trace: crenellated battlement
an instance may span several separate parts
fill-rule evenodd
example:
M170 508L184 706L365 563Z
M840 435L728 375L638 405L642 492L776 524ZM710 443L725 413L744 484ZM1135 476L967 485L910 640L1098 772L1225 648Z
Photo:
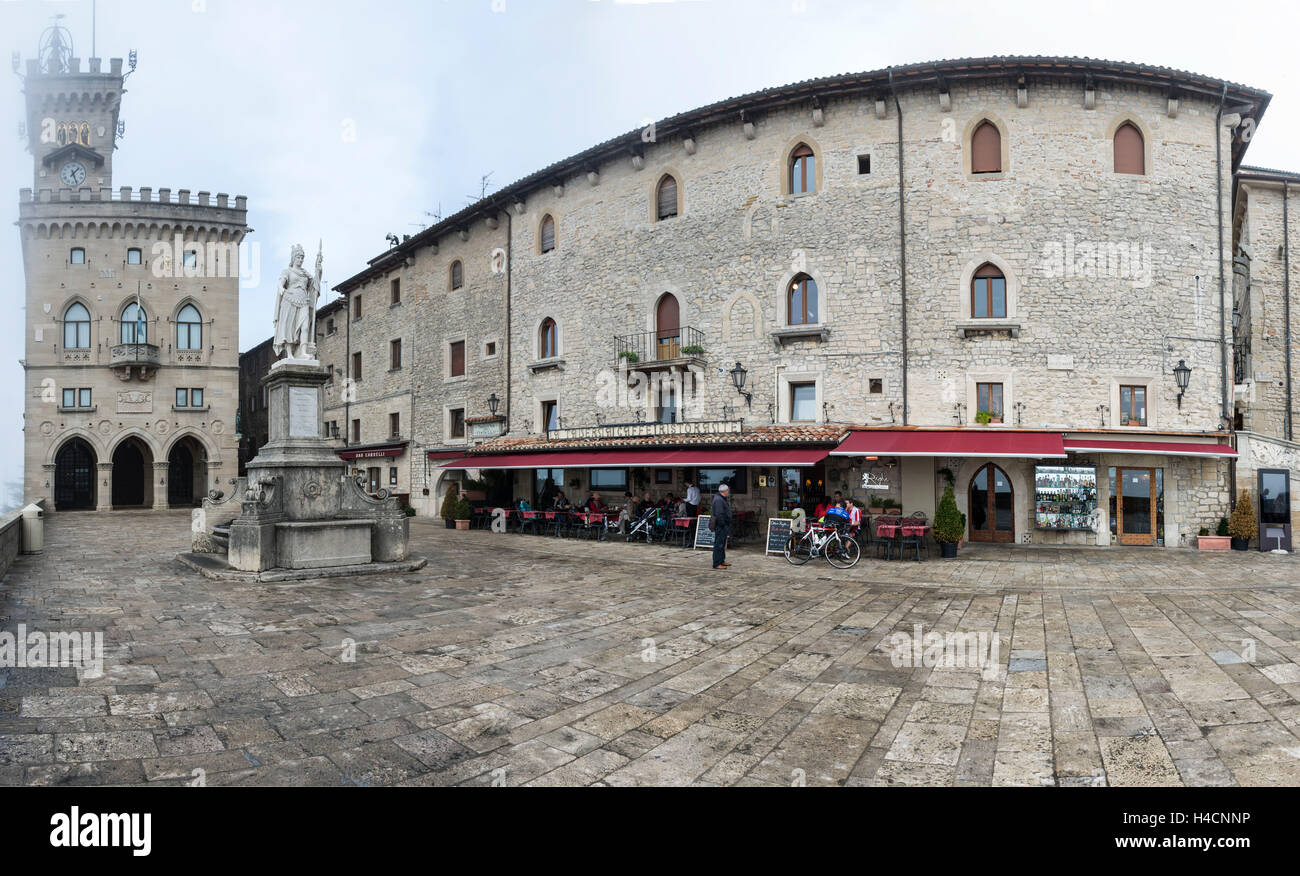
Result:
M39 59L28 59L26 63L26 77L33 79L43 79L47 80L65 78L76 76L101 76L122 78L123 59L119 58L109 59L109 71L104 71L102 67L104 59L94 57L87 59L73 57L68 60L67 70L54 72L41 71ZM87 69L82 70L82 61L88 61Z
M209 191L193 192L189 189L179 189L123 186L116 189L102 187L98 189L84 188L75 191L68 189L40 189L22 188L19 192L19 205L55 203L98 203L109 202L155 204L247 211L247 195L235 195L233 205L228 193L216 193L215 200Z

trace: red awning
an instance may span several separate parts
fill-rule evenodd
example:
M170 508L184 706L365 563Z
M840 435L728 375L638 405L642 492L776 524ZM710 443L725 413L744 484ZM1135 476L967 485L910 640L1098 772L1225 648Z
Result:
M1064 441L1065 448L1072 452L1105 453L1123 453L1202 457L1231 457L1237 455L1237 451L1229 445L1214 443L1140 441L1084 438L1069 438Z
M345 449L340 449L336 451L340 458L346 460L380 458L400 456L405 452L406 444L404 442L399 444L386 445Z
M853 432L829 455L835 456L1002 457L1040 458L1066 458L1065 450L1060 433L1025 432L992 430L981 431L866 430Z
M656 449L638 448L622 449L614 448L580 451L561 451L473 456L459 458L443 464L443 468L468 469L594 468L651 467L733 467L740 466L805 467L814 465L828 456L828 448L797 448L736 447L732 448L670 448Z

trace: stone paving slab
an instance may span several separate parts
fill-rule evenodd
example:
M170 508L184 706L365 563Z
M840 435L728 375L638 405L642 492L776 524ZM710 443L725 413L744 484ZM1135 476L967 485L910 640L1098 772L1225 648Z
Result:
M185 512L50 515L44 555L21 557L0 583L0 629L102 632L105 648L102 677L60 667L0 667L0 785L371 785L586 785L1103 786L1300 784L1300 560L1292 556L1149 549L1053 549L1018 546L970 546L954 561L886 562L867 558L847 572L816 563L797 568L753 550L734 550L730 571L713 571L705 551L451 530L414 520L411 545L429 564L411 573L281 581L218 581L198 575L175 560L189 541ZM989 651L944 653L948 641L977 642Z

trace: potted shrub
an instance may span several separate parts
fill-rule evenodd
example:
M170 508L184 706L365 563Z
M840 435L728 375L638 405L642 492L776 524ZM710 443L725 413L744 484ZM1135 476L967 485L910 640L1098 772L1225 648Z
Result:
M456 506L458 501L457 488L451 488L446 492L440 511L440 515L444 520L446 529L455 528Z
M455 528L458 530L468 530L472 511L469 501L461 497L455 504L454 509Z
M681 348L680 353L684 356L702 356L704 353L704 348L700 345L688 345Z
M1248 490L1243 489L1232 510L1228 526L1232 549L1238 551L1248 551L1250 541L1258 535L1258 525Z
M990 411L984 410L976 411L975 420L978 425L985 426L990 424L993 419L993 415Z
M1211 535L1208 527L1201 527L1198 534L1197 541L1198 549L1204 551L1225 551L1229 549L1230 541L1225 532L1223 535ZM1226 519L1222 519L1221 523L1225 531L1227 524Z
M639 356L635 351L629 350L619 351L618 358L624 360L629 364L634 364L639 362Z
M1228 518L1224 517L1220 517L1216 530L1216 535L1222 537L1229 537L1229 529Z
M937 509L932 528L933 537L940 546L942 558L953 558L957 556L958 544L965 534L965 516L958 510L952 485L947 485Z

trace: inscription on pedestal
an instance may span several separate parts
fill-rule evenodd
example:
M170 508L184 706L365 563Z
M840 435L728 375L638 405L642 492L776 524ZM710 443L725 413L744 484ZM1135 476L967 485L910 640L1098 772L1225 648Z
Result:
M318 389L310 387L298 387L292 386L288 388L289 398L289 438L308 437L319 437Z

